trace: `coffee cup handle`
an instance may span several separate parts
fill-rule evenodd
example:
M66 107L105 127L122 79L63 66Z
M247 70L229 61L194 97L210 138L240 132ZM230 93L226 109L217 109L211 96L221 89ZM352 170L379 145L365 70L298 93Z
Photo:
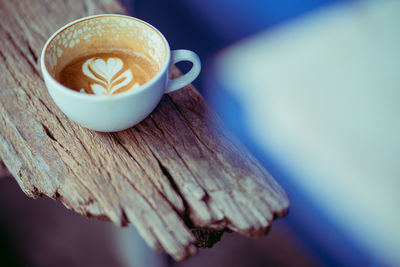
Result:
M168 83L166 88L165 93L169 93L182 88L189 84L199 75L201 68L201 64L200 59L197 54L189 50L179 49L181 50L173 50L171 53L171 65L181 61L189 61L193 63L193 65L189 72L180 77L168 80Z

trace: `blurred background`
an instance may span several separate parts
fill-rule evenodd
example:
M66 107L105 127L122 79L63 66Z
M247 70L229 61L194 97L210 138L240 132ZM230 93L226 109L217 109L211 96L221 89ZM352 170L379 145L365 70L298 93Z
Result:
M291 209L287 216L274 222L270 233L265 238L251 239L228 233L211 249L200 250L198 255L178 264L167 256L150 252L133 228L119 229L109 223L86 219L64 208L61 203L45 198L36 202L27 198L12 178L3 173L0 184L0 266L240 266L400 266L400 217L399 212L400 198L397 192L400 185L400 1L269 0L184 0L122 0L131 15L151 23L165 35L172 49L190 49L199 54L203 64L201 74L194 85L218 113L229 129L234 132L285 189L291 201ZM185 72L191 66L180 62L179 67Z

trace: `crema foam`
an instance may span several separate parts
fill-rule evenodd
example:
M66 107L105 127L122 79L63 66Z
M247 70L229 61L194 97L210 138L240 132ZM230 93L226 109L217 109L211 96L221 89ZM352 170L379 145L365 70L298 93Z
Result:
M55 76L56 80L68 88L84 93L99 95L110 95L135 89L142 85L155 76L158 71L158 66L150 59L144 55L137 52L126 49L113 50L100 52L79 57L73 60L59 71Z

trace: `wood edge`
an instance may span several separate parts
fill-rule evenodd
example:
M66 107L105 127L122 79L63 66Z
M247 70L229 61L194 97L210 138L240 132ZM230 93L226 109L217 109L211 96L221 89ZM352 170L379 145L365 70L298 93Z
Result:
M0 159L0 179L5 178L11 176L11 175L6 166L4 162Z

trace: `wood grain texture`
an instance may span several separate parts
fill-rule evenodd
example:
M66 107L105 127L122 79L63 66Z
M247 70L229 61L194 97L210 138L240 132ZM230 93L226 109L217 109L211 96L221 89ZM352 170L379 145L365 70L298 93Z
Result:
M70 121L53 103L42 80L38 60L42 47L49 36L60 27L76 18L99 13L125 13L124 9L115 0L89 1L26 1L0 1L0 38L2 45L0 52L1 63L0 84L0 156L25 193L34 198L44 195L61 200L66 207L86 216L112 221L117 225L133 224L151 247L168 253L178 261L196 252L195 244L204 243L201 229L206 229L206 235L218 237L218 233L209 235L210 231L232 230L248 236L260 236L266 234L274 217L286 215L289 203L285 192L269 174L223 126L221 122L192 85L178 91L164 96L156 110L140 124L125 131L108 134L87 130ZM173 67L171 72L173 77L180 76L179 70Z

